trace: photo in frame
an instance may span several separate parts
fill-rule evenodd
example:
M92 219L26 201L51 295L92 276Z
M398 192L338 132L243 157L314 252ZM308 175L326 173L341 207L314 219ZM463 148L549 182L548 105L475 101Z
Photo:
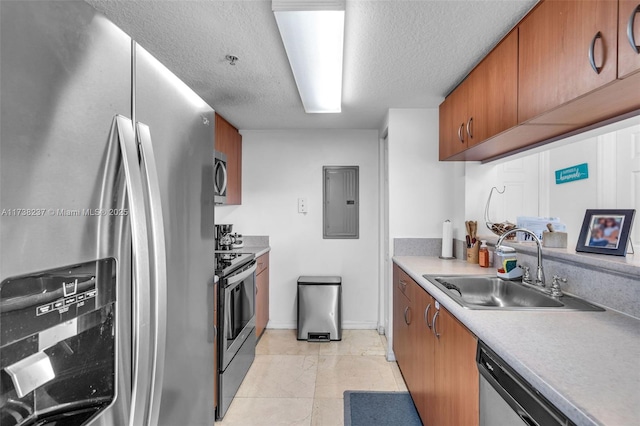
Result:
M626 255L629 238L634 218L635 210L618 210L590 209L586 211L581 230L575 251L622 256Z

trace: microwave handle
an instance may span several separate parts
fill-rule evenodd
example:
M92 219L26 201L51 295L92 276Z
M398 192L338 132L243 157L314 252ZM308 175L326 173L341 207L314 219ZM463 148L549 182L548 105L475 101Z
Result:
M221 186L218 186L218 182L215 178L217 175L217 170L214 170L214 184L217 190L218 195L219 194L224 194L226 190L227 186L228 178L227 171L226 167L223 162L216 162L215 168L218 169L219 167L222 171L223 179L220 185Z

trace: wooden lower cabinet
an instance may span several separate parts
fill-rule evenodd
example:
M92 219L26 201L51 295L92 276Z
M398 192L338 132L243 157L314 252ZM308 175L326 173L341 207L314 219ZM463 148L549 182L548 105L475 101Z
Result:
M434 353L435 375L435 397L428 408L433 411L433 422L429 425L452 425L479 425L479 380L478 371L475 359L477 342L474 336L451 314L445 309L441 307L434 322L435 331L439 336L435 341Z
M268 252L257 258L256 283L256 334L258 338L263 334L269 320L269 254Z
M415 405L422 420L425 425L433 425L437 424L434 415L433 407L435 403L435 396L437 393L435 377L436 362L434 349L436 336L432 333L432 319L435 312L435 299L416 285L415 290L416 310L419 315L413 330L415 337L413 338L415 349L413 349L415 368L415 373L418 378L417 385L411 390Z
M393 315L393 348L396 359L408 385L412 377L411 369L414 365L411 361L412 345L410 333L410 325L413 319L413 311L410 300L405 290L406 281L400 275L404 273L398 266L394 264Z
M443 307L436 308L436 300L405 273L398 265L394 264L393 319L393 347L395 356L415 405L424 425L429 426L473 426L479 424L479 378L475 359L477 339ZM407 284L406 291L402 291L401 280Z

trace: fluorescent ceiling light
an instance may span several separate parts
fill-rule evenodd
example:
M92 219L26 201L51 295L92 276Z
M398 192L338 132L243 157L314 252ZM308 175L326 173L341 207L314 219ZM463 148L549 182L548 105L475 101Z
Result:
M345 1L329 0L325 1L273 0L272 7L305 111L309 113L334 113L341 112L342 78Z

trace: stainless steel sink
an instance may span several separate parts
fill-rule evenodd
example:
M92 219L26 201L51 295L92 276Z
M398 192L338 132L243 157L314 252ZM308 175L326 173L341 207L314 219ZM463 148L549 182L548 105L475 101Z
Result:
M424 275L425 278L435 285L464 308L471 309L500 310L538 310L542 309L557 310L604 311L604 309L581 299L568 295L564 295L560 297L551 297L535 289L530 288L517 281L510 281L501 279L493 275L471 276L462 276Z

